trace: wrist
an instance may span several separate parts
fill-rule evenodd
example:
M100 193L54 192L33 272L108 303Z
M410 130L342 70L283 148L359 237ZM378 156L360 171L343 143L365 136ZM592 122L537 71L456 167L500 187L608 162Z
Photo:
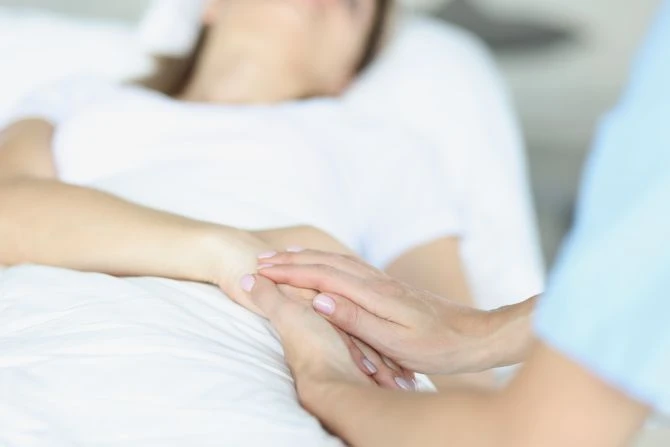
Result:
M210 224L205 224L196 231L194 246L200 254L199 259L196 265L200 275L200 281L210 283L218 286L228 293L237 293L240 279L245 274L253 273L257 267L257 255L268 248L262 241L245 231L225 226Z
M506 306L489 312L489 322L490 326L488 338L489 354L488 358L491 367L498 367L507 366L519 363L525 360L532 345L532 318L536 297L514 305Z
M495 311L487 311L473 308L462 314L458 325L451 321L452 329L456 328L465 341L463 345L457 344L455 351L449 350L447 369L440 374L477 373L489 370L498 366L502 356L500 350L504 343L501 339L502 329L504 325L504 318Z
M346 390L354 388L359 389L368 386L359 382L344 380L336 380L320 378L315 376L308 377L296 378L295 386L301 405L311 413L321 417L330 410L334 402L338 401Z

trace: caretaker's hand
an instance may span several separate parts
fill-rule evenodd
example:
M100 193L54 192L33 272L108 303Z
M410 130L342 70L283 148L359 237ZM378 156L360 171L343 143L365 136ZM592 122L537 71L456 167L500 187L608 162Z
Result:
M534 298L518 305L487 312L456 304L446 299L397 281L354 257L307 250L296 253L282 253L259 260L262 265L259 273L277 283L318 290L323 292L313 300L313 307L331 322L346 332L366 342L380 353L393 359L406 369L433 374L446 374L481 371L493 367L517 363L523 359L531 345L530 316L534 303Z
M271 281L260 276L250 276L243 277L243 287L250 292L250 300L270 321L280 335L286 359L296 381L298 388L304 379L349 381L364 384L377 384L387 388L414 389L413 374L406 371L396 371L384 362L376 352L364 344L355 342L351 336L341 331L315 313L310 302L292 294L287 288L282 289Z
M257 253L266 252L291 237L314 244L337 247L327 235L307 227L292 227L252 233L225 227L216 227L214 233L207 239L206 250L210 255L204 259L210 259L207 270L211 282L218 285L231 299L248 309L262 316L266 316L263 311L251 301L247 290L250 286L248 282L240 283L240 278L250 279L245 273L256 270ZM356 358L363 371L385 387L397 387L414 388L414 374L404 369L394 362L380 355L366 344L346 334L346 342L359 354ZM298 288L287 285L280 285L281 292L295 298L300 298L309 304L319 292L306 288Z

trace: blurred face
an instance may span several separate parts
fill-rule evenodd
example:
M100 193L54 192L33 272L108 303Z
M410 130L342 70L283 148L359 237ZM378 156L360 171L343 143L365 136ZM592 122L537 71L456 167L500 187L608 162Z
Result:
M215 59L217 54L222 58L236 58L235 63L246 65L251 77L271 73L274 82L283 83L293 96L335 95L341 92L353 78L366 48L377 13L377 0L210 0L204 21L208 28L208 46ZM222 59L221 67L227 62Z

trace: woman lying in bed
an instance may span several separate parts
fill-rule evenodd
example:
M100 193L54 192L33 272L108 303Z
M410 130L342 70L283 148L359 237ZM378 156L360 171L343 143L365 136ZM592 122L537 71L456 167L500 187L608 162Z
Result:
M144 87L113 85L90 79L71 80L26 99L0 139L0 263L14 266L3 273L0 324L3 354L11 366L0 368L0 382L16 392L1 405L17 404L0 419L0 432L11 446L37 424L40 440L53 446L56 439L108 445L122 439L169 445L240 445L272 439L272 445L318 445L330 438L297 407L278 344L265 322L224 298L253 309L238 281L257 266L257 255L292 245L358 254L406 281L458 300L470 299L459 256L455 221L435 166L434 152L402 131L360 119L335 99L373 56L380 43L391 4L386 0L317 1L211 0L203 19L207 30L189 63L159 74ZM363 344L351 349L360 366L386 387L412 388L411 374L387 363Z

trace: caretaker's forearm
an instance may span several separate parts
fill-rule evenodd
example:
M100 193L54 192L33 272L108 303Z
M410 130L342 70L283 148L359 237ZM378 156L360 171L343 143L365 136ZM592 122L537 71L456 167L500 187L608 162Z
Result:
M536 344L530 358L508 388L501 391L454 391L437 394L422 394L402 393L345 382L298 380L297 386L303 405L336 434L355 447L377 447L433 446L502 447L532 446L555 447L611 447L628 445L649 414L649 409L610 385L561 353L543 344Z
M320 419L331 431L344 439L349 445L357 447L403 447L418 446L433 447L450 445L476 447L512 446L502 440L505 431L497 396L491 391L454 391L443 394L423 393L402 393L374 387L365 387L355 384L337 382L320 384L303 394L303 405Z
M155 276L216 283L227 273L238 278L236 270L249 268L227 260L235 260L241 257L254 265L253 252L265 248L260 240L243 231L193 220L137 205L97 190L68 185L57 181L27 178L7 181L0 185L0 263L8 265L31 263L118 275L139 276Z

